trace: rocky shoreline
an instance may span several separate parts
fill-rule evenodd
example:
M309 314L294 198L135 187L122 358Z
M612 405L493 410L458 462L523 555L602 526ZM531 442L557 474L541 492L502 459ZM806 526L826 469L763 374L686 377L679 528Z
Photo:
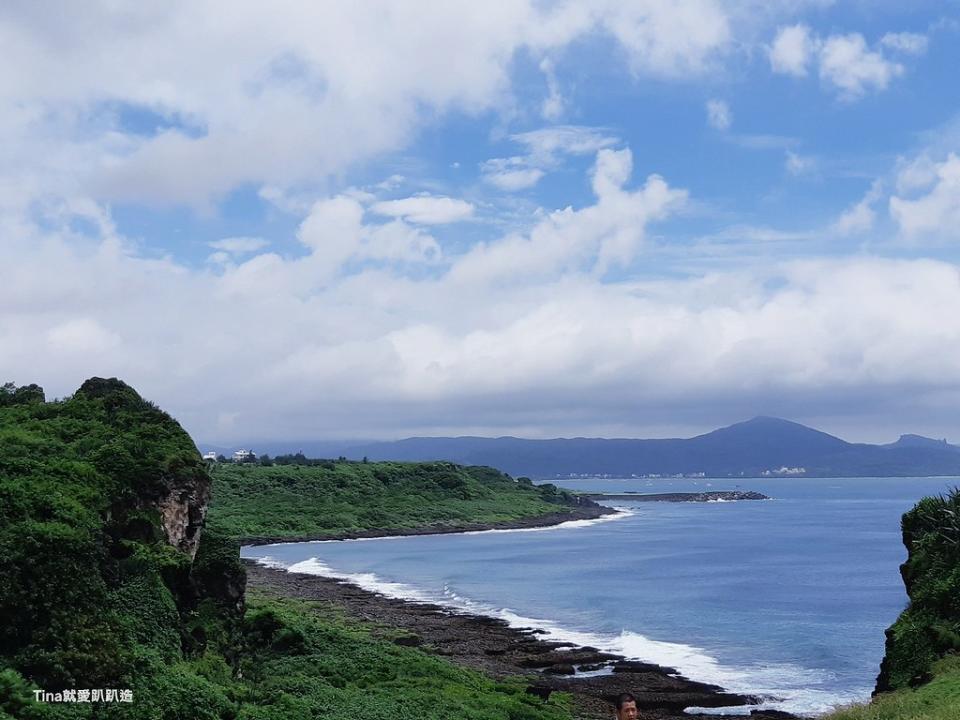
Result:
M285 542L304 542L322 540L343 540L385 537L435 535L493 530L522 529L553 526L572 521L597 519L604 516L618 513L617 509L597 504L588 500L582 504L565 510L547 514L491 523L466 523L409 528L360 530L332 535L272 536L258 536L240 537L241 545L261 545Z
M707 717L684 713L686 707L712 708L753 704L755 698L723 692L722 688L681 678L673 669L629 660L591 648L539 639L541 632L533 628L513 628L501 619L455 611L441 606L389 598L337 579L285 571L245 560L249 586L272 594L333 604L347 616L406 633L394 642L418 647L498 678L523 676L529 680L528 692L545 698L553 691L571 692L577 717L587 719L611 718L611 701L623 691L635 694L642 717L651 720L674 720ZM753 720L781 720L794 716L776 711L753 711Z

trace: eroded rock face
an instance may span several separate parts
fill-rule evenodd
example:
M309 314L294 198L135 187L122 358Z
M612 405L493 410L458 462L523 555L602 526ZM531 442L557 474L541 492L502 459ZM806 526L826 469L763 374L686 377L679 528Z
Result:
M207 479L191 474L187 477L179 477L171 478L170 492L156 503L160 514L161 524L169 543L189 555L191 559L195 557L210 496L210 485Z
M127 515L145 514L154 525L159 524L168 543L194 558L211 493L211 480L190 437L172 417L144 399L131 387L118 378L95 378L85 381L76 393L99 406L98 411L91 411L111 432L103 438L103 444L91 454L91 460L102 473L113 481L117 500L113 505L112 513L116 521L127 527L127 535L133 529ZM137 535L144 535L142 528L137 528Z

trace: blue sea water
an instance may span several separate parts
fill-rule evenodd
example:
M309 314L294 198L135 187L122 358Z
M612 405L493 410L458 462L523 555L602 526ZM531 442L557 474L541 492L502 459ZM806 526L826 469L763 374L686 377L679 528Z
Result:
M570 523L551 529L289 544L244 548L243 554L300 571L340 577L386 594L441 603L504 618L520 626L539 626L555 637L674 667L686 677L765 697L761 706L814 715L840 704L869 698L883 653L884 632L907 602L897 567L907 556L900 539L900 516L924 495L941 493L960 482L958 478L754 479L575 479L556 482L568 488L611 493L751 489L769 495L773 500L706 503L646 503L610 501L625 512L609 520Z

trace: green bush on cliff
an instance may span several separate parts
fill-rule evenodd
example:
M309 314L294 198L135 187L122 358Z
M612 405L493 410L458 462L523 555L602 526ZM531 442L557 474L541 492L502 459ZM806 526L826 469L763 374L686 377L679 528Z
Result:
M452 718L470 718L474 720L567 720L570 716L564 696L554 695L548 703L524 692L524 684L496 682L472 670L460 668L420 650L396 645L384 631L338 618L334 610L321 604L255 595L244 623L247 651L241 664L244 678L252 681L252 688L238 715L238 720L277 720L281 718L322 717L331 720L448 720Z
M299 720L306 717L358 720L438 720L453 717L522 720L569 720L563 697L545 703L523 692L523 685L498 683L416 649L400 647L366 626L341 620L325 608L264 597L252 601L245 619L244 577L235 536L215 529L204 528L194 558L190 556L211 482L192 441L177 423L118 380L91 379L67 400L46 403L38 386L2 386L0 398L0 720ZM353 475L336 463L330 481L349 493L382 493L386 487L409 488L412 481L429 499L431 486L459 493L462 498L481 502L493 490L469 472L449 466L417 468L411 481L409 467L364 465L380 473ZM37 703L33 690L132 689L133 703ZM186 501L189 532L172 546L161 523L164 503ZM373 519L376 503L368 497L359 514L344 507L342 521L319 520L335 527ZM280 487L302 481L297 474L273 478ZM253 484L238 483L237 492L257 494ZM534 492L524 508L541 510ZM376 521L393 522L391 509ZM508 488L513 482L498 475L496 481Z
M188 623L201 603L219 595L202 583L208 578L193 579L190 554L168 544L157 506L188 491L204 504L209 494L209 478L191 439L175 421L118 380L90 379L67 400L46 403L38 386L19 388L7 383L0 394L0 578L0 673L0 707L10 714L39 713L38 717L84 716L90 707L32 706L32 710L12 709L20 700L10 695L25 683L49 691L67 688L132 688L136 693L161 681L171 665L186 660L193 649ZM230 635L220 632L214 635L227 643L217 651L229 651ZM220 612L219 625L230 624L230 613ZM242 574L233 544L233 566ZM201 542L201 557L210 554Z
M903 541L908 551L908 560L900 567L910 602L909 606L887 631L886 654L878 681L878 691L884 691L920 684L930 679L933 663L946 655L960 652L960 489L943 496L925 498L902 517Z
M825 716L820 720L957 720L960 706L960 657L949 657L935 662L930 668L933 678L929 683L916 688L906 688L878 695L868 704L847 707Z
M519 483L495 469L445 463L353 462L344 460L267 466L247 464L221 464L212 469L214 488L208 524L232 535L243 537L274 537L331 536L363 530L391 530L499 522L569 510L573 500L569 494L551 485L539 486Z

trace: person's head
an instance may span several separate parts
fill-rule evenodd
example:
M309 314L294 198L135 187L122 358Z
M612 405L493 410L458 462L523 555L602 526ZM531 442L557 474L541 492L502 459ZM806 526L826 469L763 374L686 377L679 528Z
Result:
M618 696L616 703L616 714L617 720L636 720L638 717L638 711L635 697L629 693L624 693Z

